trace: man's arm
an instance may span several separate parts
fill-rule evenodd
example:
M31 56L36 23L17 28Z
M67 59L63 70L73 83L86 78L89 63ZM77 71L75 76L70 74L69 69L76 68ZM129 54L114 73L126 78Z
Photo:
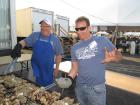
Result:
M62 58L62 56L61 55L57 55L55 58L56 67L54 71L54 77L57 77L59 70L59 66L61 62Z
M71 69L69 75L71 77L74 79L77 75L78 71L78 65L76 61L73 61L71 64Z

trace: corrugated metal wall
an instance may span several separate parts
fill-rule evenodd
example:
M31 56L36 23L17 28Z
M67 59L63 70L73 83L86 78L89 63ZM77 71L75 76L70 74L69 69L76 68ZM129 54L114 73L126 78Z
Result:
M9 0L0 0L0 50L7 49L11 48L11 42L10 39L11 41L10 32L11 27L10 22L10 4Z

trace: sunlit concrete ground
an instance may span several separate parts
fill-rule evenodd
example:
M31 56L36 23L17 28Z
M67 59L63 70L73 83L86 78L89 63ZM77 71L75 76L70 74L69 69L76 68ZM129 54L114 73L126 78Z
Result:
M138 77L131 76L124 74L114 72L110 71L106 71L106 82L108 85L116 87L124 90L138 94L140 94L140 78Z
M137 62L139 62L140 64L140 58L136 58L123 56L123 59L132 61Z

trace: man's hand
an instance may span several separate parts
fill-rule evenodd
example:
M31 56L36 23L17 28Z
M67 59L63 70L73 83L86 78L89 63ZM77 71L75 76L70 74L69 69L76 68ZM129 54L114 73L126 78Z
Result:
M118 57L119 53L117 49L115 47L110 53L107 48L104 49L105 53L105 57L103 61L101 62L104 63L108 63L112 61L116 61L120 59L116 58Z
M14 59L20 57L21 57L21 53L22 45L19 43L17 43L11 53L11 57Z
M55 80L57 85L59 86L57 87L64 88L69 88L73 83L73 81L72 77L68 76L65 78L62 77Z

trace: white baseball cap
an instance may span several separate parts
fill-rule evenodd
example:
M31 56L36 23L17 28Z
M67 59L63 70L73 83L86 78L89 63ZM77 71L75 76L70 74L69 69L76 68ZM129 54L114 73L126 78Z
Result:
M49 25L52 26L51 21L48 20L48 19L44 19L39 22L40 25L43 21L44 22Z

